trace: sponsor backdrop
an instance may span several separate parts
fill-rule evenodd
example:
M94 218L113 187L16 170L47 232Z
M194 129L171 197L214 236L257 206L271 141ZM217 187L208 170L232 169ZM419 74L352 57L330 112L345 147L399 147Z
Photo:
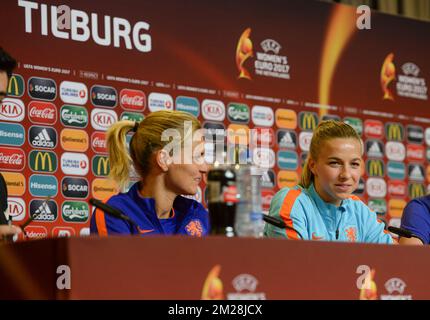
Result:
M90 197L104 199L117 192L115 184L107 178L109 171L105 133L111 124L120 119L142 120L148 113L163 109L187 111L197 116L212 133L221 133L207 149L208 161L229 143L241 141L239 157L253 154L255 160L269 163L263 178L262 198L265 211L269 208L270 200L279 188L297 184L315 126L323 119L336 118L350 123L362 137L365 148L365 172L356 193L389 224L399 225L403 207L412 198L426 194L430 175L430 124L427 80L430 72L429 24L375 13L371 17L371 30L358 30L356 8L313 1L268 1L256 3L245 1L221 1L211 4L200 1L104 1L103 6L85 1L37 1L9 0L3 3L0 15L1 44L21 62L9 84L8 95L0 109L0 170L5 176L9 191L9 213L18 224L30 215L37 215L36 221L26 229L31 237L86 235L92 208L86 203ZM253 129L253 143L267 145L266 150L247 153L249 129ZM195 198L205 203L205 185Z

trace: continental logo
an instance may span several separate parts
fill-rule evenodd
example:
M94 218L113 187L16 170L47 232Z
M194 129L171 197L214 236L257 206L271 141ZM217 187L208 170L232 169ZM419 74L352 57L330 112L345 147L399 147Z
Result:
M24 93L25 89L25 85L24 80L22 76L17 74L13 74L9 80L8 86L7 89L7 96L20 97L22 97Z
M118 188L115 182L109 179L108 179L97 178L92 181L92 194L94 198L101 200L105 200L114 195L118 193Z
M23 174L19 173L5 172L1 172L5 180L7 187L9 196L21 196L25 193L26 187L26 180Z
M385 131L387 139L387 140L394 141L403 141L404 139L404 126L399 123L387 123L385 126Z
M299 115L299 125L302 130L304 130L313 131L316 127L318 124L318 116L316 113L312 112L300 112Z
M234 144L247 145L249 142L249 138L248 140L249 134L249 127L245 125L235 124L230 124L228 128L227 129L227 141L232 144Z
M280 108L276 110L275 114L275 118L276 124L278 128L290 129L292 130L296 129L297 125L297 116L296 112L292 110Z
M92 170L95 176L101 177L105 177L109 175L110 169L109 157L105 156L98 155L92 158Z
M291 188L295 186L299 181L299 177L296 171L288 171L280 170L278 174L277 181L279 189L280 188L288 187Z
M423 184L419 183L410 183L408 187L408 190L409 198L413 199L415 198L424 196L426 194L425 187Z
M60 136L60 140L62 148L67 151L85 152L89 147L89 139L88 135L85 131L81 130L73 129L62 129Z
M389 210L388 212L392 219L393 218L401 218L404 209L407 203L406 202L406 201L399 199L390 199L388 205Z
M367 175L370 177L384 177L385 173L383 160L371 159L366 161L366 167Z
M57 170L58 164L57 157L54 152L37 150L32 150L29 155L28 160L29 158L29 165L32 171L37 172L49 173L53 173Z

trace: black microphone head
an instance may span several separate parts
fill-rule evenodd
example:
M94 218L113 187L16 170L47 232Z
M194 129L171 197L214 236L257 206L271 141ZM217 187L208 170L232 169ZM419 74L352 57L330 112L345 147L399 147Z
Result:
M6 210L8 205L7 203L8 193L7 186L4 178L2 174L0 172L0 224L7 224L8 222L4 213L5 213Z

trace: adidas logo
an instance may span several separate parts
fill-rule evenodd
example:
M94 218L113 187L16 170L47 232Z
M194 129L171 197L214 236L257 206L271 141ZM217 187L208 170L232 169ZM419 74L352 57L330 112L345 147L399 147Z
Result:
M382 151L379 146L377 142L373 142L370 147L368 151L368 155L371 156L382 156Z
M52 212L47 202L45 201L35 212L32 217L36 220L41 221L54 221L56 217L55 216Z
M45 147L52 148L55 146L46 129L44 129L33 139L32 144L33 146L40 147Z
M410 179L415 180L420 180L418 181L424 180L424 177L422 172L419 166L414 166L412 170L411 171L410 175Z
M292 138L291 134L288 132L280 139L279 144L294 148L296 147L294 140Z

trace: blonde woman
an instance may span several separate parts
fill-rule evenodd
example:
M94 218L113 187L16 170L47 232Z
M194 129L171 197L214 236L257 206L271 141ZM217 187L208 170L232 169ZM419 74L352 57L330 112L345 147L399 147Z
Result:
M121 193L108 199L107 204L120 210L138 225L137 227L127 222L108 215L98 208L92 216L90 226L91 232L103 236L115 234L139 234L144 236L158 234L170 235L175 234L181 234L193 236L203 236L209 233L208 214L204 207L197 201L185 197L181 195L195 195L202 180L208 169L204 159L204 144L202 140L191 141L194 135L201 126L195 117L185 112L177 111L158 111L150 114L140 123L129 121L120 121L114 124L107 132L107 140L110 164L110 176L122 187L127 185L130 174L130 162L142 179L133 185L127 193ZM130 143L128 152L126 146L126 134L135 131ZM188 163L184 161L191 154ZM166 140L165 136L174 138ZM186 144L191 148L186 150Z
M307 160L304 166L300 184L293 188L283 188L272 199L269 214L282 219L289 228L282 229L266 224L265 235L269 237L279 237L293 239L379 243L392 244L394 239L384 229L384 223L377 220L376 214L369 209L360 199L352 194L357 187L363 171L363 147L360 137L352 127L345 123L332 120L321 122L314 131Z

